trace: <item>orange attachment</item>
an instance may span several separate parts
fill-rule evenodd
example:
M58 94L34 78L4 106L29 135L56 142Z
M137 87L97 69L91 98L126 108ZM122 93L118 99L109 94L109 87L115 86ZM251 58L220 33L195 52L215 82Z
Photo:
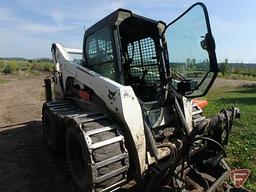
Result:
M79 97L80 95L81 99L88 101L90 100L90 94L88 92L81 90L79 92Z
M206 100L192 99L192 101L196 104L202 109L208 105L208 101Z

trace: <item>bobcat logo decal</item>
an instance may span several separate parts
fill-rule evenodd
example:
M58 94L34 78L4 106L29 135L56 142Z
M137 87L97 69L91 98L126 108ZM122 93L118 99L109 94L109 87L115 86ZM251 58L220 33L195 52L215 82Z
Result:
M108 97L109 99L114 101L115 100L115 96L117 91L113 92L112 91L108 89L109 95L108 93Z

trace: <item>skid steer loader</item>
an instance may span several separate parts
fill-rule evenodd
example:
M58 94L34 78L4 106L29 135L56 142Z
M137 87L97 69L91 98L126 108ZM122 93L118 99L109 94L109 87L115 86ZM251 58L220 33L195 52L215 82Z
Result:
M135 181L139 189L146 191L166 190L171 191L218 191L223 190L223 182L229 174L229 168L224 159L226 155L225 149L234 119L239 117L240 113L238 108L232 107L221 110L218 115L208 118L203 115L203 110L192 99L204 96L213 84L219 70L215 53L215 45L211 30L206 7L201 3L196 3L175 20L169 24L140 16L124 9L119 9L104 18L85 31L82 50L65 48L62 44L54 43L51 49L55 66L53 78L45 80L46 100L42 108L42 115L43 129L48 144L51 150L56 153L65 152L72 177L77 186L81 191L94 192L113 191L123 187L130 181ZM53 83L55 98L52 100L51 85ZM83 56L81 60L74 59L74 54Z

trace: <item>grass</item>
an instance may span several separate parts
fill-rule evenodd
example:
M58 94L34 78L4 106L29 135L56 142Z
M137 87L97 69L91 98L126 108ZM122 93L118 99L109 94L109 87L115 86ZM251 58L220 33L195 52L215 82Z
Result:
M241 112L241 119L236 120L230 138L228 148L227 146L228 157L227 161L228 161L231 168L246 168L251 170L251 174L248 180L245 185L245 187L253 191L256 191L256 84L250 85L241 86L229 84L230 85L223 85L215 86L206 97L208 101L209 105L205 109L206 115L212 115L218 113L221 109L226 108L230 106L235 106L239 108Z

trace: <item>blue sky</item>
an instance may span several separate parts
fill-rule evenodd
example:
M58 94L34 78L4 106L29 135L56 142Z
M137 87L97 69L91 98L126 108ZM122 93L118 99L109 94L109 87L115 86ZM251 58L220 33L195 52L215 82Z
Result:
M196 1L189 0L102 0L98 1L78 0L69 1L65 0L0 0L0 57L23 57L28 58L51 57L50 47L53 42L62 42L66 47L81 48L84 29L90 26L119 7L130 9L134 12L158 20L162 20L168 23L174 19ZM256 0L250 0L245 1L239 0L227 0L223 1L209 0L203 1L208 8L213 34L215 38L217 57L220 62L227 58L232 62L256 62Z

